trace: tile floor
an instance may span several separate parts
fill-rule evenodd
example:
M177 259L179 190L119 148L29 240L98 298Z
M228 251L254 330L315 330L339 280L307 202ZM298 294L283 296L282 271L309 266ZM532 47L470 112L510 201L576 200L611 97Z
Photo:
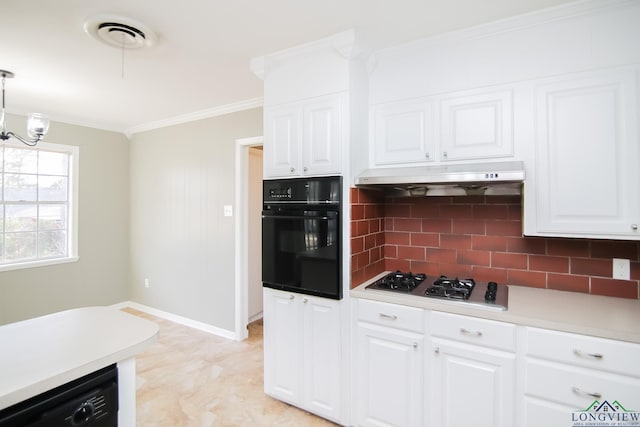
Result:
M270 426L315 427L336 425L325 420L265 395L263 389L263 355L262 322L258 320L249 326L249 339L241 342L225 339L132 309L124 309L129 313L152 320L161 327L157 343L136 357L137 367L137 427L151 427Z

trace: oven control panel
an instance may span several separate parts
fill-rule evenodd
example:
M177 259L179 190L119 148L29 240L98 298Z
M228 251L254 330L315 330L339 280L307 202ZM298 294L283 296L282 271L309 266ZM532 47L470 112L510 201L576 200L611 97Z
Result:
M276 200L291 200L292 192L291 187L283 187L281 188L270 188L268 191L268 195L269 199Z
M342 177L337 176L335 177L315 177L269 180L263 180L263 203L310 204L340 204L341 198Z

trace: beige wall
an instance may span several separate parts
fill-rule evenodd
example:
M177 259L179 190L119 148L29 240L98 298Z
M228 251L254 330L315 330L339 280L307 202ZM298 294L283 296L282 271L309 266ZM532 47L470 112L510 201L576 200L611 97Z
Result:
M234 285L234 217L223 217L223 206L234 204L235 178L235 139L262 135L262 109L258 108L133 135L131 143L131 280L131 296L133 301L230 331L234 331ZM145 278L149 279L149 289L144 286Z
M128 299L129 219L129 143L122 134L84 127L52 122L46 142L79 146L80 165L79 178L79 262L0 272L0 325L62 310L81 306L114 304ZM11 116L8 127L19 133L24 129L26 118Z
M53 122L45 141L80 146L79 215L79 262L0 272L0 325L70 308L93 305L108 305L130 300L231 331L234 327L234 218L223 217L223 206L234 202L235 139L262 135L262 109L258 108L134 135L130 143L123 134ZM24 126L24 118L9 116L9 128L18 130ZM144 277L149 279L150 287L144 288Z

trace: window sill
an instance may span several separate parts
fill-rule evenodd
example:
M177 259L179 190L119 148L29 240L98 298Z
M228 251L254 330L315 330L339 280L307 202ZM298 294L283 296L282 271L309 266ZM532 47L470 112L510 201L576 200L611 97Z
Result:
M37 267L76 262L80 259L77 255L72 257L32 261L20 263L12 264L0 265L0 272L7 271Z

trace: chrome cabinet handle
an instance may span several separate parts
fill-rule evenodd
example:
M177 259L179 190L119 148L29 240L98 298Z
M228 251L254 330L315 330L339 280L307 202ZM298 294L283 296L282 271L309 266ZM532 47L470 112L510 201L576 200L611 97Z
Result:
M395 315L390 315L383 313L379 313L379 316L384 319L395 320L397 319L397 316Z
M448 157L448 153L447 152L443 152L443 158L447 159L446 158Z
M295 172L295 168L291 167L290 170L291 173L294 173Z
M479 337L483 335L481 331L470 331L464 328L460 328L460 333L465 334L463 335L468 335L472 336Z
M292 300L295 298L294 295L290 295L289 299Z
M428 159L430 158L430 156L429 152L426 152L425 154L425 158Z
M308 298L304 298L303 301L303 303L306 303L304 304L308 303L309 299L308 301Z
M434 351L437 355L438 353L439 355L440 351L439 347L435 347Z
M413 348L416 349L418 348L418 343L416 342L413 343Z
M581 357L597 359L603 359L604 355L597 353L585 353L577 349L574 349L573 352L576 356Z
M303 171L306 172L308 171L308 167L304 166L306 167L303 167Z
M591 397L592 398L599 399L603 396L602 395L601 393L593 392L594 393L586 392L584 391L579 388L574 386L573 388L572 386L572 391L576 394L583 396Z
M631 224L632 231L633 230L635 231L638 230L638 224Z

